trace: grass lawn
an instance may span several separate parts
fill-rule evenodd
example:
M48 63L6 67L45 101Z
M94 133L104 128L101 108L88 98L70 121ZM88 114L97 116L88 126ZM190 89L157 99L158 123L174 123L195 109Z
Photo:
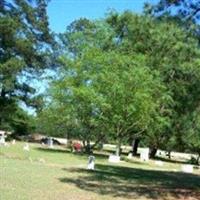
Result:
M129 162L121 162L118 164L111 164L107 162L107 156L105 152L96 152L96 171L90 171L86 170L87 162L87 156L85 155L71 153L66 149L59 147L52 149L48 149L38 144L30 144L30 152L23 152L23 143L17 142L17 144L6 147L0 147L0 199L3 200L87 200L104 200L149 199L156 199L160 200L165 199L177 199L200 200L200 172L196 169L193 174L189 174L180 172L180 163L165 162L163 167L156 166L152 160L147 163L142 163L136 158Z

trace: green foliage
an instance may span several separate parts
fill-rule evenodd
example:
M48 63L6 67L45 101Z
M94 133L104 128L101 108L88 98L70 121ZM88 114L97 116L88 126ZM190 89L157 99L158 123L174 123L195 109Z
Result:
M62 59L66 66L62 78L55 82L52 94L53 103L45 110L40 114L46 116L46 120L48 124L46 127L51 128L51 124L58 129L55 134L59 134L59 129L56 125L61 121L60 126L64 126L71 136L78 137L83 140L89 141L93 140L97 140L102 137L116 141L121 140L125 140L132 130L142 131L146 130L151 122L153 116L157 111L161 105L167 98L165 92L165 87L159 78L159 74L155 71L150 71L145 65L145 59L141 56L131 56L123 55L113 52L106 53L97 49L92 49L84 53L82 57L75 60L67 59ZM48 111L45 115L45 112L52 109L56 112L52 115ZM53 115L53 123L51 121Z
M47 107L39 115L45 122L41 127L46 127L47 132L54 132L54 134L66 134L86 141L104 139L111 141L125 142L132 136L141 136L151 148L164 148L170 151L173 149L185 150L187 148L195 150L200 144L194 144L198 132L196 113L198 113L200 94L199 88L200 72L200 52L197 38L178 25L176 20L159 20L149 15L138 16L130 12L124 12L123 14L111 13L105 20L99 21L92 21L85 19L77 20L67 27L66 32L60 36L61 45L64 50L60 62L63 67L58 76L57 81L54 81L50 93L50 102ZM191 139L191 144L186 142L187 137L195 139Z
M199 90L200 68L199 61L200 53L198 45L198 40L194 37L188 34L185 30L181 28L173 21L159 21L156 19L150 18L146 16L136 16L129 12L125 12L124 14L120 15L114 13L107 19L108 23L112 26L116 33L115 37L118 38L117 48L121 53L130 54L135 54L135 52L145 55L147 65L150 69L159 71L160 76L167 88L167 92L171 97L172 101L169 107L166 103L163 107L166 112L163 115L167 121L155 116L152 121L154 121L151 127L148 131L147 135L149 135L149 141L152 146L155 140L155 146L165 143L167 147L167 141L172 141L173 134L176 134L175 138L178 138L180 144L183 148L183 144L181 135L183 122L180 117L188 114L188 112L193 112L199 104ZM169 118L170 116L171 126L169 123ZM161 128L163 123L165 127Z
M33 132L35 129L35 125L34 116L32 116L28 115L25 111L19 108L18 109L15 113L13 117L12 115L12 119L11 126L15 134L16 135L18 136L23 135L27 135L33 133Z
M159 16L161 15L165 15L169 17L176 17L183 21L190 20L195 22L199 20L200 15L200 11L199 6L200 6L200 2L195 0L160 0L157 4L153 5L146 5L146 11L147 11L153 14L153 13Z
M34 100L31 96L35 93L35 89L30 86L29 80L35 76L36 77L41 70L48 66L48 61L47 56L51 47L52 37L49 33L47 16L46 13L46 7L47 5L45 0L31 1L26 0L6 1L2 0L0 4L0 10L1 14L0 21L0 93L0 126L4 126L6 122L10 127L13 119L9 115L15 115L18 109L18 103L22 101L28 105L33 105Z
M198 153L200 156L200 111L198 107L194 112L187 116L182 119L185 123L184 123L182 139L183 139L184 143L186 146L190 151Z

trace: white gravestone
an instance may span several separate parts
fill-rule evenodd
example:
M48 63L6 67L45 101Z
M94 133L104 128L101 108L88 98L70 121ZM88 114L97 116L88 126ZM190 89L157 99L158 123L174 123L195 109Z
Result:
M186 165L182 165L181 168L182 171L188 173L192 173L193 171L193 165L187 164Z
M0 145L5 145L6 144L5 140L5 136L4 135L0 135Z
M16 142L15 138L13 141L12 139L12 141L13 146Z
M89 156L88 160L88 164L87 169L92 170L94 170L95 166L95 157L93 156Z
M148 161L149 159L149 148L143 148L140 154L140 160L143 161Z
M164 165L162 161L155 161L155 165L160 166L160 167Z
M30 144L26 143L23 148L24 151L30 151L29 145Z
M53 140L50 136L48 139L48 146L49 148L53 148Z
M4 146L9 147L10 147L10 144L6 142L5 142Z
M109 159L108 161L113 163L117 163L120 162L120 156L112 155L111 156L110 154Z
M45 143L42 142L41 145L44 146L45 146Z
M132 158L132 153L130 152L127 157L130 159Z

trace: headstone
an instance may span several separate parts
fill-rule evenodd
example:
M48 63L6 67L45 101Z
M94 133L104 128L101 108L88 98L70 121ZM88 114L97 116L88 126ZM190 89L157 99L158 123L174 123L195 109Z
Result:
M9 143L5 142L4 146L9 147L11 145Z
M113 163L117 163L120 162L120 156L112 155L111 156L110 154L109 159L108 161Z
M162 161L155 161L155 165L159 166L163 166L164 165Z
M30 144L26 143L23 148L24 151L30 151L29 145Z
M193 172L193 165L187 164L183 165L181 167L182 172L191 173Z
M13 146L16 142L16 140L14 138L12 141Z
M132 153L130 152L127 157L130 159L132 158Z
M140 160L143 161L148 161L149 159L149 148L143 148L140 154Z
M95 157L93 156L89 156L88 160L88 164L87 169L92 170L94 170L95 166Z
M50 136L48 139L48 143L47 143L49 148L53 148L53 140Z
M6 144L5 140L5 136L3 134L1 135L0 136L0 145L5 145Z
M45 143L43 142L40 144L43 146L45 146Z

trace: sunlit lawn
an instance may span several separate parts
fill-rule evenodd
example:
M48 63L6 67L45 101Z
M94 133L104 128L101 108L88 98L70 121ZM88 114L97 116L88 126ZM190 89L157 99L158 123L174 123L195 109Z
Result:
M4 200L33 200L55 200L74 200L78 199L91 200L136 199L200 199L200 175L198 170L195 170L193 174L180 173L180 164L165 162L163 167L157 167L153 160L148 163L141 163L138 159L134 159L130 162L122 162L118 164L111 164L107 162L107 157L106 153L100 152L96 156L96 171L90 171L86 170L87 162L87 156L85 155L70 153L67 149L58 147L54 149L48 149L38 144L30 144L30 152L23 152L23 143L18 143L9 147L0 147L0 199Z

